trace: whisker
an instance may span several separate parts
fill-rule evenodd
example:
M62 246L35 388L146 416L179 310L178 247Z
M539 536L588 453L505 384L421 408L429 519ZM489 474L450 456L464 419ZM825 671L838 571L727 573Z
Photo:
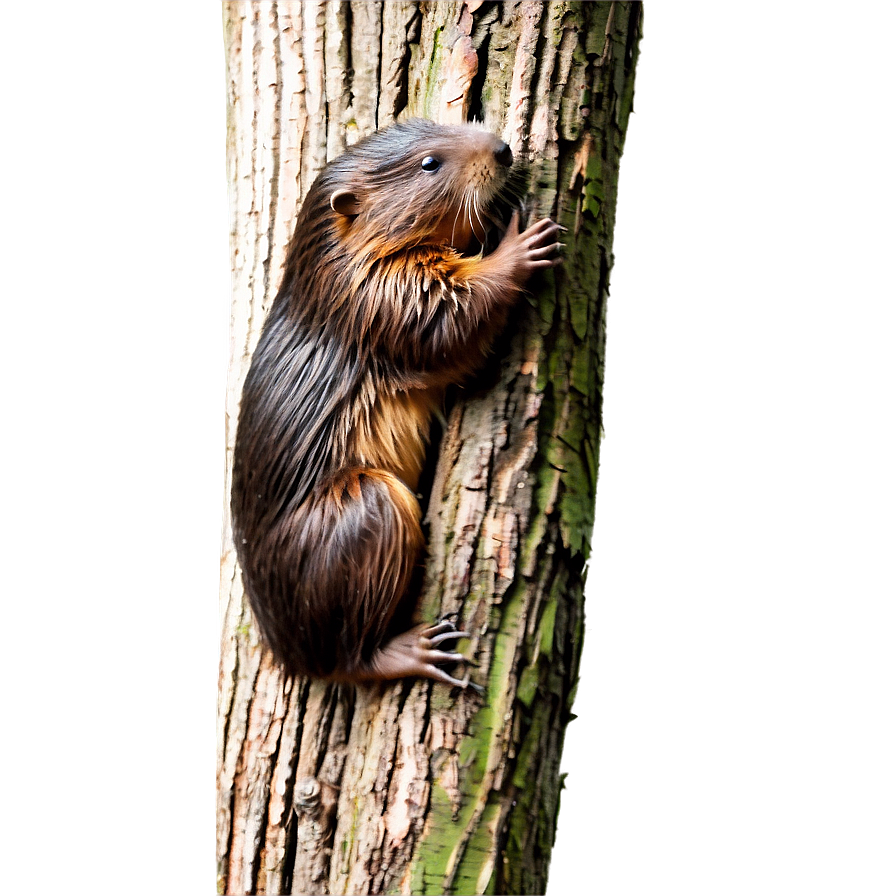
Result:
M458 208L452 227L451 244L454 245L455 239L455 232L458 218L463 207L463 201L458 204ZM466 197L466 190L464 195Z
M480 242L484 244L487 232L487 228L482 219L480 212L478 195L473 197L473 209L482 231L482 235Z

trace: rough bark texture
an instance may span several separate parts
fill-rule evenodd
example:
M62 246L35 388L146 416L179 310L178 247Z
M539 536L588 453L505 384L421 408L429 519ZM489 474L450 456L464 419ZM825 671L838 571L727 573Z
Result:
M487 688L484 696L418 680L358 689L305 681L284 683L261 650L243 596L227 520L222 561L222 649L218 738L218 888L227 893L543 893L559 804L561 747L575 691L583 631L583 588L597 478L605 316L618 167L632 97L641 12L638 3L233 2L224 4L233 262L232 350L227 402L228 480L240 389L262 321L275 293L294 217L306 189L327 161L368 132L410 113L449 122L478 116L531 164L530 194L534 215L550 214L569 228L565 267L539 280L477 383L460 392L444 427L426 520L430 549L422 606L427 619L456 611L473 638L462 648L480 664L472 677Z

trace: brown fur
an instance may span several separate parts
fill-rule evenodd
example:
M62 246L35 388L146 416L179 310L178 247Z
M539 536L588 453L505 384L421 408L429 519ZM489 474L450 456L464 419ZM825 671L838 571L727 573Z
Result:
M416 673L455 682L436 665L458 657L432 649L446 634L419 644L407 635L388 641L410 623L413 607L409 587L423 544L415 495L430 418L444 387L474 371L531 271L554 264L556 225L546 219L520 235L514 220L497 249L489 255L463 255L485 238L490 212L506 179L509 151L497 138L473 127L445 127L417 120L376 133L330 164L313 184L299 214L280 289L266 321L244 387L235 449L232 506L235 541L248 597L264 640L287 672L354 681ZM420 167L427 155L442 163L434 173ZM464 196L476 196L476 211Z

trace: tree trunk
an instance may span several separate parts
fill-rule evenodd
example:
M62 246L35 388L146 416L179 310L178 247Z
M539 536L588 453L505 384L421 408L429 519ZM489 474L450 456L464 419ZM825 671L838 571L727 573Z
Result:
M473 638L461 648L481 665L472 671L486 695L418 680L358 689L306 680L285 683L260 647L243 595L226 512L222 566L222 645L218 739L218 887L226 893L543 893L559 804L561 747L574 695L583 633L583 588L597 480L605 314L619 160L632 98L641 16L640 3L399 2L230 2L224 4L228 100L228 174L231 192L233 279L231 362L227 398L228 483L240 389L265 315L275 294L293 222L305 191L325 164L362 136L407 114L451 122L479 117L530 165L529 201L535 217L549 214L568 227L565 265L538 281L478 381L460 392L444 427L426 518L429 554L421 604L424 619L455 612Z

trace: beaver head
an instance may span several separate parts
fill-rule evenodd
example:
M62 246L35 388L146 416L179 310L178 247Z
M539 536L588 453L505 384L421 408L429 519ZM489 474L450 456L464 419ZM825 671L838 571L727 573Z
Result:
M413 119L378 131L356 144L328 166L313 187L318 214L336 213L340 236L376 255L389 254L414 245L450 245L462 253L485 241L487 232L495 222L493 207L506 183L514 155L502 139L475 125L448 126L421 119Z

